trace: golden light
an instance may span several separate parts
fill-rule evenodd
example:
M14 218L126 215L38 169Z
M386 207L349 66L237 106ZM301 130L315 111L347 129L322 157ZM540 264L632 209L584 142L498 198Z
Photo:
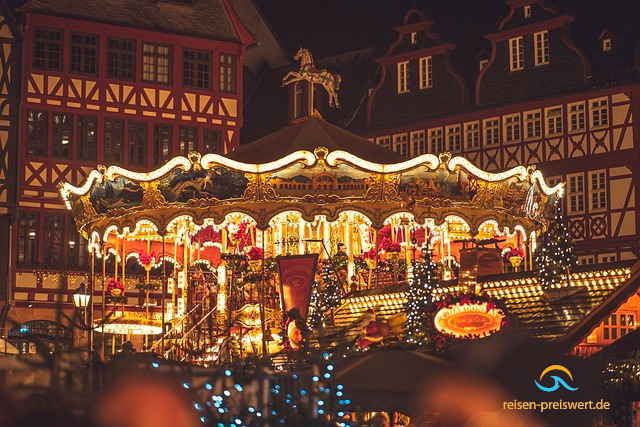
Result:
M437 312L434 318L434 323L437 330L448 335L458 338L468 338L472 336L477 336L482 337L490 335L500 330L504 316L501 310L494 308L488 309L488 303L483 303L463 304L457 303L443 308Z

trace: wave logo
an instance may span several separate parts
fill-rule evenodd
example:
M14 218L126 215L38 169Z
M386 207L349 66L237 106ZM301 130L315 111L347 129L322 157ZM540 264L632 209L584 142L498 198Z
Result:
M578 389L578 387L574 388L571 387L561 378L559 376L551 375L555 382L552 387L544 387L534 380L537 387L541 390L547 392L552 392L558 390L562 386L566 389L570 391L574 391ZM542 379L548 372L553 371L561 371L567 374L573 382L572 374L568 369L563 366L559 365L551 365L545 369L542 373L540 377L540 382Z

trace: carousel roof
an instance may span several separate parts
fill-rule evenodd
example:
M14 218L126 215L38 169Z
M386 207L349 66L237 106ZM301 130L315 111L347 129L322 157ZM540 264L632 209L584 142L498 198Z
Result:
M318 113L314 111L314 115L302 118L275 132L243 146L227 155L231 159L247 163L262 163L274 161L300 150L306 150L312 152L318 147L325 147L330 151L343 150L368 161L383 164L389 164L405 161L406 157L332 124L324 120Z

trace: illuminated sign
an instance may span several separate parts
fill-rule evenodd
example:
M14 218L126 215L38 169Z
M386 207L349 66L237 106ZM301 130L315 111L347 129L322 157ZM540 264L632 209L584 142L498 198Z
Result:
M439 310L434 317L434 323L437 330L445 334L458 338L481 338L492 334L500 330L504 317L504 313L498 308L489 308L487 302L466 304L457 303Z

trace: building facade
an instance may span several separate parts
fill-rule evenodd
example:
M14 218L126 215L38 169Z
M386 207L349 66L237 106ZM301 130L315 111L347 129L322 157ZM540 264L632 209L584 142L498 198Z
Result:
M70 0L55 2L33 0L13 10L3 1L2 41L5 46L2 64L3 97L16 95L10 103L3 101L2 147L11 146L15 153L4 148L1 202L6 215L3 231L11 243L7 266L7 307L4 312L17 321L53 319L56 301L71 302L71 295L88 273L88 253L86 240L77 234L72 218L59 197L58 184L64 181L81 182L96 164L114 164L142 172L157 168L173 157L193 151L225 154L238 147L242 116L242 78L243 54L254 39L240 21L227 0L210 1L194 0L121 2L109 1L96 3Z

